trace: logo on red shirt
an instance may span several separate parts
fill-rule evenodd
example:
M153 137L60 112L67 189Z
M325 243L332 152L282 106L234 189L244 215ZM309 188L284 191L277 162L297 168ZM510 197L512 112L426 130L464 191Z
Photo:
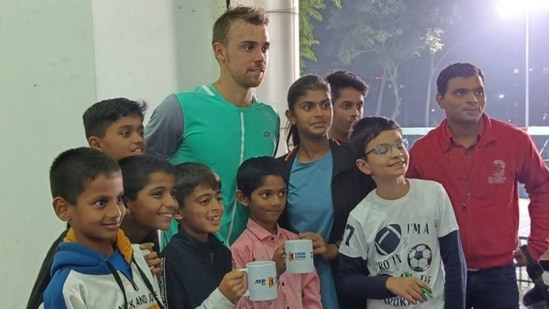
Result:
M499 160L494 160L492 163L492 176L488 176L488 183L491 184L502 184L506 182L505 169L506 165L504 161L497 159Z

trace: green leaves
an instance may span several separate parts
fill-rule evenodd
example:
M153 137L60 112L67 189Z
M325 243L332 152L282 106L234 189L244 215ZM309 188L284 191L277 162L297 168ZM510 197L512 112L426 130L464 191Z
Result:
M314 38L312 20L323 21L323 14L320 12L326 8L326 4L324 0L299 0L299 20L300 42L300 66L302 69L306 66L305 59L311 60L316 62L317 60L315 53L311 48L314 45L320 44L320 42ZM341 0L331 0L332 4L337 8L341 8L342 6Z

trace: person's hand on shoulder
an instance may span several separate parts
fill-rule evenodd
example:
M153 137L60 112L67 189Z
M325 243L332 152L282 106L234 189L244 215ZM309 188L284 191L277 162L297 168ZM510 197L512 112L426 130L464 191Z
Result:
M151 271L154 275L159 276L162 274L161 263L161 261L158 255L154 250L153 252L153 245L150 243L145 243L140 245L140 249L149 251L149 253L144 255L145 260Z
M235 304L240 298L246 292L247 288L244 283L244 272L237 270L239 269L235 269L225 275L221 281L219 285L219 289L222 294L229 300Z

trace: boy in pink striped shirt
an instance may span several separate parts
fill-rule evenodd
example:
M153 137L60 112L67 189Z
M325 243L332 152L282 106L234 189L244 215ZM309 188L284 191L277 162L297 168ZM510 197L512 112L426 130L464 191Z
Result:
M259 302L242 297L237 304L236 308L270 309L300 309L304 308L311 309L322 308L320 292L320 282L316 271L304 274L295 274L285 273L285 261L284 244L286 240L298 239L297 235L285 229L279 227L277 222L286 205L287 197L287 188L278 162L273 157L256 157L244 161L238 169L237 178L237 201L250 209L250 216L246 229L231 247L232 256L238 268L244 268L248 262L263 260L271 260L275 261L279 277L278 284L279 295L276 300Z

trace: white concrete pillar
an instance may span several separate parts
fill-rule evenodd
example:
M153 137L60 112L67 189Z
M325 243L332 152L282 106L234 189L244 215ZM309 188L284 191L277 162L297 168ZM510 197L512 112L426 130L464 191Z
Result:
M212 83L219 77L219 67L213 53L212 42L213 25L215 21L226 9L226 0L170 0L174 3L173 12L175 19L174 27L175 43L175 54L177 74L177 86L178 90L183 90L190 89L202 84ZM154 5L156 1L145 0L150 2Z
M278 154L286 153L287 149L285 142L285 128L287 120L284 114L287 107L286 95L289 87L299 76L299 21L298 10L299 4L298 0L236 0L231 2L231 5L243 4L244 5L255 5L263 7L267 11L270 20L269 31L271 43L270 56L270 60L266 77L262 86L257 89L257 95L261 100L270 104L278 111L281 119L281 141L279 145Z

